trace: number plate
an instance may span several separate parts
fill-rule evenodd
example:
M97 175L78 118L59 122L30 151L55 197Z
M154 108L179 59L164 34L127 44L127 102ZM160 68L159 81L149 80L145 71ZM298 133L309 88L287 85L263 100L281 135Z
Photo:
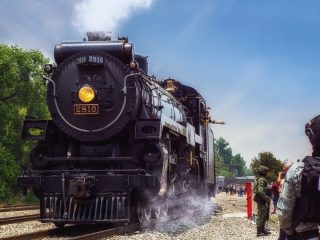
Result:
M77 60L77 64L80 65L104 65L104 58L102 56L96 55L89 55L87 56L80 56Z
M91 115L98 114L99 114L99 105L97 104L75 104L74 107L74 114L77 115L88 115L93 114Z

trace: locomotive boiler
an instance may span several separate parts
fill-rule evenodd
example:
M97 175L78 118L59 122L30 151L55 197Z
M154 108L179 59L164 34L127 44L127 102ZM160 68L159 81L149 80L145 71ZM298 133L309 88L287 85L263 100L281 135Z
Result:
M66 42L56 45L54 52L55 63L46 65L44 80L47 86L47 103L52 119L48 120L32 119L25 119L23 127L22 138L28 140L38 140L37 144L30 152L31 168L25 171L17 180L25 191L30 187L40 200L40 221L53 223L60 227L65 224L143 221L167 215L174 204L181 204L185 196L192 194L203 197L214 194L216 182L214 165L213 134L208 125L209 118L206 102L196 90L173 79L159 81L153 76L148 76L148 58L134 53L133 46L126 37L113 41L102 34L88 33L88 38L81 42Z

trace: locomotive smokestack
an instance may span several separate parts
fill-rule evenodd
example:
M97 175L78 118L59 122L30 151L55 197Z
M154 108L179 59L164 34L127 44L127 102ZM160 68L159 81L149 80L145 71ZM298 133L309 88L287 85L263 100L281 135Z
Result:
M88 41L111 41L111 37L112 33L110 32L104 33L106 32L100 31L94 31L92 32L87 32L87 37Z

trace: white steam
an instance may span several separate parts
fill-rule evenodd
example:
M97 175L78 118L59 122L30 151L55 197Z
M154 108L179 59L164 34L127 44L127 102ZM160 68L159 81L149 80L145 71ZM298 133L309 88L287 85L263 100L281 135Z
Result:
M119 26L119 24L130 17L135 11L149 8L151 5L153 0L83 0L75 5L75 16L73 24L79 31L83 33L89 31L108 31L115 32Z
M166 235L173 236L183 233L191 229L199 227L204 225L210 221L213 216L219 209L218 205L215 203L214 199L209 201L207 198L203 198L195 193L190 192L182 198L170 199L170 214L173 218L170 220L170 224L166 223L160 223L155 225L154 228L156 231Z

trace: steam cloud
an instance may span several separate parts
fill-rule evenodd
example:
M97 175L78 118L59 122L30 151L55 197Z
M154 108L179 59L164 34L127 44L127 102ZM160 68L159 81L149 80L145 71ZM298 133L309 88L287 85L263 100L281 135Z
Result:
M75 18L73 24L79 31L83 33L87 31L108 31L115 32L121 22L129 18L131 14L140 9L146 9L150 7L153 0L83 0L75 5Z
M173 216L176 214L180 216L180 218L170 221L170 224L157 224L154 229L170 236L174 236L180 234L193 228L201 226L209 222L214 213L218 210L217 204L212 201L208 201L206 198L202 198L198 195L190 192L184 199L176 199L177 202L171 202L172 206L170 207L176 212Z

